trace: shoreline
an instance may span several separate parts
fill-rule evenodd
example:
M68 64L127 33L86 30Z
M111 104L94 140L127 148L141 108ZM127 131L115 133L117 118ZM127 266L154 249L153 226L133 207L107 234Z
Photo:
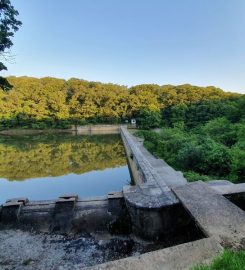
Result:
M72 126L70 127L72 128L64 129L32 129L12 128L8 129L0 130L0 135L12 136L25 135L36 135L43 134L64 133L71 133L75 135L82 135L103 134L119 134L120 132L120 127L122 126L126 126L129 128L135 128L135 126L122 124L123 125L115 124L116 125L108 124L98 124L98 125Z

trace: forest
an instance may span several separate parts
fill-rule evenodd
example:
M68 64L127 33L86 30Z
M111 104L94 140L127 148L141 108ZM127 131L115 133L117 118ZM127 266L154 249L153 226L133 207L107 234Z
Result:
M8 77L8 82L14 87L9 91L0 90L0 129L12 128L15 127L40 129L51 128L67 128L73 124L81 125L88 123L122 123L131 118L140 118L142 113L149 112L158 117L162 118L162 112L169 115L169 110L175 105L183 106L202 101L213 100L226 100L231 102L241 96L238 94L225 92L218 88L212 87L199 87L186 84L177 86L167 85L162 86L151 84L138 85L133 87L129 87L113 84L106 84L98 82L91 82L74 78L67 80L48 77L39 79L28 77ZM153 122L153 126L160 123Z

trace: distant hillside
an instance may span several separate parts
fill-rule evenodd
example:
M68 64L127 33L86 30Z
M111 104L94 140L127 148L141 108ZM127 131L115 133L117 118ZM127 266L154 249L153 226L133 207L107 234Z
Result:
M141 109L152 111L160 112L176 104L188 104L208 100L234 100L241 96L240 94L225 92L218 88L212 86L208 87L200 87L187 84L178 86L168 85L161 86L154 84L148 84L138 85L130 88L120 85L86 81L73 78L68 81L49 77L39 79L28 77L7 77L8 81L13 85L13 89L8 92L0 91L0 123L2 128L19 126L36 128L59 127L65 127L71 124L82 124L87 122L96 123L106 123L121 122L128 118L135 117Z

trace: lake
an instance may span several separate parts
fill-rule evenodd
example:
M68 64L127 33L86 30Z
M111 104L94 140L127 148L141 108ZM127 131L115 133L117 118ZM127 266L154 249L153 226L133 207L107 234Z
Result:
M130 183L130 177L123 145L119 135L75 135L68 133L61 133L57 134L16 136L10 136L0 135L0 202L2 203L11 198L22 197L26 197L30 200L42 200L55 199L64 194L76 193L80 197L87 197L105 195L111 191L121 191L123 186Z

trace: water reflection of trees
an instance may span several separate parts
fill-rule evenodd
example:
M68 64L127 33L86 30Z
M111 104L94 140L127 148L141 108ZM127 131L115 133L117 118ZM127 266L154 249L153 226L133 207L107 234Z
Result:
M71 173L80 174L94 170L102 170L108 168L126 165L126 162L124 150L120 137L116 135L90 136L75 136L62 134L58 135L46 135L14 137L0 137L0 177L10 180L22 180L30 178L65 175Z

